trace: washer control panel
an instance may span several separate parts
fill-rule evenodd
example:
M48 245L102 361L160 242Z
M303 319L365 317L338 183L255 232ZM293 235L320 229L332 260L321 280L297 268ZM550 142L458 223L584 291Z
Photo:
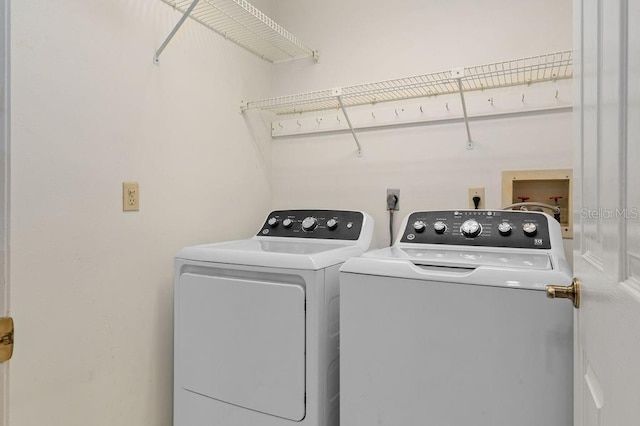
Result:
M415 212L410 215L402 235L401 242L406 243L459 245L476 246L551 249L547 216L535 212L491 210L459 210L457 211L437 211Z
M271 212L257 235L264 237L282 237L328 239L349 240L358 240L364 223L364 216L361 212L353 211L325 210L281 210Z

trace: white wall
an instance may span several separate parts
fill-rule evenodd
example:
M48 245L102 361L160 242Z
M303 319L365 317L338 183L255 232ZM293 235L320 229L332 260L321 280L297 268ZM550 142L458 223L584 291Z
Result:
M282 138L273 141L273 204L275 208L311 206L365 210L375 217L377 246L388 244L388 218L385 201L387 188L400 188L400 210L396 220L396 231L402 217L413 210L467 207L468 187L486 187L486 207L500 208L502 170L522 169L571 168L571 113L567 111L507 118L475 120L470 123L475 149L465 150L466 134L462 122L363 131L358 134L366 156L357 159L352 136L347 133ZM420 74L552 52L571 48L571 0L516 1L494 0L477 2L459 0L400 0L392 3L355 0L344 2L336 0L321 1L278 0L275 15L279 22L321 53L320 63L302 62L277 65L272 89L274 96ZM459 102L459 98L453 95L452 102Z
M172 257L180 247L197 243L248 237L257 229L271 203L270 179L271 141L259 116L250 127L239 112L240 100L269 96L270 65L190 20L162 55L159 68L152 64L153 54L180 16L160 0L33 0L12 2L11 267L11 312L16 321L16 350L10 366L10 426L172 425ZM122 181L139 181L142 207L138 213L122 213Z
M357 0L276 0L274 17L282 25L314 49L319 49L321 53L320 63L314 65L311 61L280 64L274 77L273 95L283 95L303 91L329 88L446 70L454 68L534 55L572 48L572 0L407 0L385 1Z

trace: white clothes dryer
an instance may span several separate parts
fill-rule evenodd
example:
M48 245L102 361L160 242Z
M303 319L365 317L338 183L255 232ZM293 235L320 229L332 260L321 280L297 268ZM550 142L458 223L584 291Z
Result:
M340 272L341 314L341 422L343 426L407 426L426 425L451 426L572 426L573 392L573 315L571 302L546 299L546 284L569 285L573 278L564 254L560 227L556 220L543 213L515 211L461 210L414 212L404 219L401 232L393 247L373 251L345 263Z
M271 212L256 236L249 239L190 247L180 250L175 261L174 426L279 426L297 424L304 426L337 426L339 422L339 268L348 258L361 255L368 249L373 233L373 219L363 212L323 210L288 210Z

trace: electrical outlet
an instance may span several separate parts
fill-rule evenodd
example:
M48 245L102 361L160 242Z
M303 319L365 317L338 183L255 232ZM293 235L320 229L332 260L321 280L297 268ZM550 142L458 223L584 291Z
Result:
M387 189L387 196L386 200L387 206L387 210L393 210L395 211L399 210L399 201L400 189Z
M123 182L123 211L139 211L139 184L136 182Z
M468 205L469 209L475 209L474 197L480 197L479 206L478 204L478 209L485 209L485 187L476 187L474 188L469 188L468 194Z

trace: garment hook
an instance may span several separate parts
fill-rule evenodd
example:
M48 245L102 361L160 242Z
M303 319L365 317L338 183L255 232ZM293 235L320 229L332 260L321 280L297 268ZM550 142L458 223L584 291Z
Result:
M521 101L524 103L525 98L525 94L523 92Z
M423 108L421 105L420 108L419 107L421 113L423 113Z
M489 98L488 100L493 107L494 103L493 97Z
M371 112L371 116L375 119L376 118L373 112Z
M398 112L396 108L395 111L395 115L398 116Z
M300 126L301 126L301 124L298 120L297 122L297 125Z
M449 111L449 106L447 101L446 106L447 111Z
M321 124L322 119L321 118L317 118L316 121L318 124Z
M278 125L281 129L282 128L285 126L281 125L283 124L279 122Z
M557 89L555 93L555 97L557 100L559 96L559 92Z
M339 117L340 116L336 116L337 121L340 122L341 122L341 121Z

